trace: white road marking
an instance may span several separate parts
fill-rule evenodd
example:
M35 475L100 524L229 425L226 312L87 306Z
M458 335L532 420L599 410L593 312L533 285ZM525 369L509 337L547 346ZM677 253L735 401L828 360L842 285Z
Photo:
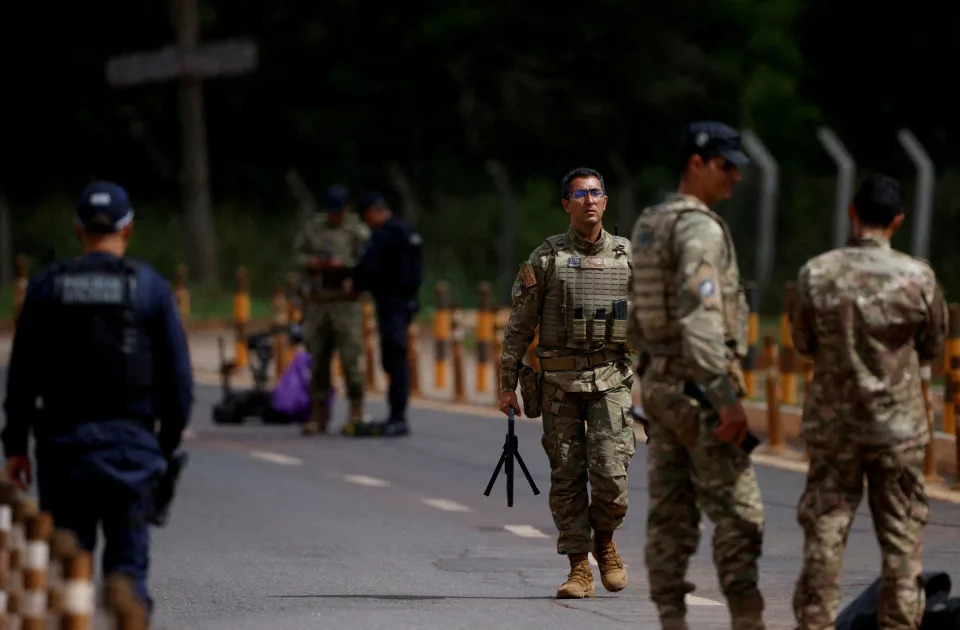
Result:
M473 512L472 508L447 499L437 499L425 498L421 501L427 505L444 511L461 512Z
M705 598L700 597L687 594L685 597L685 603L690 606L724 606L724 604L716 601Z
M249 455L257 459L282 465L288 465L295 466L302 465L303 461L298 458L285 455L278 453L267 451L250 451Z
M505 525L504 528L508 531L519 536L527 538L549 538L546 534L535 528L529 525Z
M343 478L345 481L359 485L371 487L385 487L389 485L389 482L381 479L363 475L344 475Z

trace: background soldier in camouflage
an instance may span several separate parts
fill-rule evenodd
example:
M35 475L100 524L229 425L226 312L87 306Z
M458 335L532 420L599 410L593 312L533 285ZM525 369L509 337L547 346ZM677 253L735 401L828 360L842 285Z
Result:
M305 435L325 432L328 419L327 401L331 383L331 361L334 348L338 351L344 373L350 405L348 424L344 431L349 433L353 424L362 422L364 389L362 362L362 305L353 289L351 271L358 264L360 248L370 235L370 229L355 215L348 211L348 194L345 188L336 185L327 192L326 211L319 212L296 236L294 244L295 262L305 281L304 325L306 342L312 358L311 396L312 410L310 418L301 427Z
M500 410L506 413L509 405L519 412L516 390L521 363L539 325L537 356L543 373L533 378L532 391L527 376L520 382L526 410L541 405L543 418L543 445L551 466L550 509L559 532L557 551L569 556L570 570L567 581L558 589L557 598L577 598L595 595L594 579L587 559L591 550L599 566L603 587L612 592L626 588L627 574L613 541L613 531L622 524L628 505L627 468L637 446L630 415L632 372L625 343L630 266L629 240L613 236L601 227L607 200L601 175L592 169L577 169L564 176L561 186L562 204L572 223L567 233L551 236L522 264L513 289L513 309L505 331L500 378Z
M632 236L634 267L631 297L630 344L641 350L642 402L648 421L649 508L645 556L653 602L657 605L663 629L686 629L684 597L695 588L685 578L690 556L697 550L700 534L700 506L715 524L714 559L735 629L762 629L763 600L757 586L764 516L761 496L749 457L739 447L747 431L746 417L738 400L745 394L738 360L745 355L747 306L741 286L733 240L723 219L708 208L729 197L740 178L738 167L748 161L740 149L739 134L722 123L707 122L691 124L686 130L680 190L661 204L645 209L635 224Z
M928 510L923 477L924 446L929 440L919 363L940 358L946 334L947 308L933 269L925 262L891 249L890 238L904 220L899 184L888 176L876 175L864 180L849 209L854 234L847 246L812 258L799 270L796 302L792 314L793 342L798 351L815 357L814 376L804 403L802 431L811 453L807 484L798 507L798 520L805 532L804 565L795 590L794 609L800 628L807 630L834 628L840 595L839 580L845 543L867 479L870 508L882 556L882 583L877 626L886 630L920 628L926 594L920 585L922 538Z

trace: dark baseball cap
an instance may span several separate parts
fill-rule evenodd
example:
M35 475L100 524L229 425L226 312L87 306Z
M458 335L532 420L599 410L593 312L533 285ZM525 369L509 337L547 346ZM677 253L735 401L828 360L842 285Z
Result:
M373 192L366 194L357 201L357 210L362 213L364 211L370 208L386 205L386 199L380 192Z
M111 233L120 231L132 222L134 215L126 190L122 187L115 183L106 181L97 181L89 184L83 191L77 203L75 221L84 231L94 233Z
M349 193L346 187L339 185L334 185L327 190L326 197L326 206L325 210L329 212L339 212L345 209L349 201Z
M736 130L723 123L714 121L699 121L690 124L685 128L683 144L684 158L697 154L705 157L720 156L737 166L748 164L751 160L741 151L741 136Z

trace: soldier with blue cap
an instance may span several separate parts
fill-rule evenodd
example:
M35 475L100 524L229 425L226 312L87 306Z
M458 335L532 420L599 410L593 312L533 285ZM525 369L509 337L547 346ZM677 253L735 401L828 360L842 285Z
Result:
M730 197L741 177L739 168L749 161L740 148L740 134L726 124L703 120L686 126L682 140L679 189L660 204L644 209L632 230L633 270L629 324L629 344L640 352L642 402L647 419L649 504L645 555L651 594L664 630L686 630L685 597L696 587L685 579L689 560L699 545L701 510L714 522L713 556L735 630L762 630L764 602L758 587L758 560L761 554L764 518L762 498L744 440L749 436L746 418L740 401L746 392L740 364L747 351L746 329L748 310L741 282L733 238L724 219L711 208Z
M149 611L154 605L146 587L149 559L148 522L154 522L152 493L177 454L193 402L193 380L188 348L174 296L168 283L150 265L126 256L133 228L134 213L126 190L113 182L93 182L84 190L77 205L74 230L82 246L82 255L59 261L42 270L29 284L12 348L4 406L6 421L1 437L8 476L25 490L33 480L28 450L29 433L33 431L40 508L51 513L58 528L74 531L82 548L94 551L98 526L102 526L105 539L102 571L128 574Z
M328 397L331 386L331 371L332 353L336 348L343 369L349 403L349 416L344 431L349 434L355 425L362 423L364 402L362 306L354 285L354 271L360 257L361 248L370 236L370 230L349 208L349 193L345 187L337 185L327 191L325 207L307 222L296 236L293 246L296 266L304 280L304 329L307 346L311 356L311 415L301 428L302 435L326 434L329 417Z
M365 246L358 268L357 279L357 290L369 291L375 300L383 370L390 376L388 398L390 413L385 422L371 423L368 433L391 436L407 435L409 430L406 415L410 384L410 378L407 354L407 335L412 318L419 308L418 295L422 280L422 238L415 230L395 216L381 193L373 192L362 197L358 203L358 211L365 222L373 231L370 239Z

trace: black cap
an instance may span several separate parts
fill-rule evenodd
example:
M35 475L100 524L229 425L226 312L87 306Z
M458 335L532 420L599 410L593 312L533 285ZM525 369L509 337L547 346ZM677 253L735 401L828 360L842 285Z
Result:
M349 200L349 193L345 186L339 185L334 185L327 190L326 197L326 208L323 209L328 212L340 212L344 210L348 204Z
M366 194L358 200L357 206L357 210L361 213L369 208L381 206L386 206L386 201L383 195L378 192L372 192L367 194Z
M721 156L737 166L748 164L751 160L741 151L741 138L739 133L734 129L723 123L714 121L699 121L687 125L684 131L683 149L685 158L697 154L707 157L712 156Z
M77 203L75 222L87 232L96 233L109 233L118 232L132 222L134 214L126 190L116 183L105 181L96 181L89 184L81 194Z

